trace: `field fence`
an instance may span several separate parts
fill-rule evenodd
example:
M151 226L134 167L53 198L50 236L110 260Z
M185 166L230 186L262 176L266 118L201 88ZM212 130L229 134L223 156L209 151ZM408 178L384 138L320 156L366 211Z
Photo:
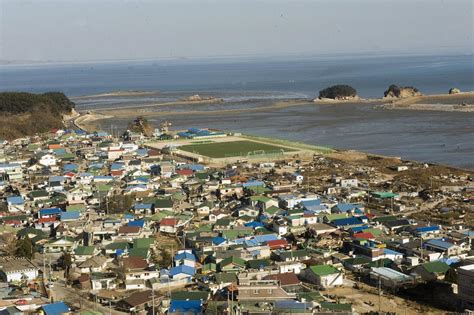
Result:
M226 153L225 158L234 158L253 159L266 158L273 157L271 158L284 156L285 152L282 148L278 150L258 150L247 152L241 152L238 154L227 154Z

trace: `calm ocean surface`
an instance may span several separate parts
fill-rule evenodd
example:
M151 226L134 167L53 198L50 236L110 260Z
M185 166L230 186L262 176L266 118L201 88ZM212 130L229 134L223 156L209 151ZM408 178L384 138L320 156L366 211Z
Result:
M108 97L75 100L79 108L107 107L175 100L195 93L223 97L227 102L221 105L231 109L264 106L273 99L312 98L317 96L319 90L334 84L348 84L356 88L360 97L382 97L385 89L391 84L415 86L425 94L446 93L453 86L465 91L474 91L474 55L465 56L322 58L302 58L289 61L282 60L229 62L224 60L218 62L192 61L159 61L79 64L69 65L10 65L0 66L0 91L27 91L32 92L61 91L72 97L124 90L161 91L160 97L144 96L138 98ZM260 135L271 136L341 148L354 149L423 161L427 161L474 169L474 114L467 113L398 111L376 110L369 106L353 105L341 106L309 105L269 111L222 115L208 114L191 117L180 115L168 117L176 128L195 126L220 128ZM156 121L160 121L159 110L186 111L186 107L157 109ZM213 104L201 109L216 110L220 105ZM118 125L125 125L126 121L116 121Z

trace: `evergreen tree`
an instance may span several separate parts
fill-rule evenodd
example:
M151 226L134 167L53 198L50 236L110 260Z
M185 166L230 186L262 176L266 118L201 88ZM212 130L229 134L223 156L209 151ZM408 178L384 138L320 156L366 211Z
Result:
M34 246L32 242L28 236L27 235L24 239L20 239L17 244L16 253L16 255L20 257L24 257L30 259L34 258L35 251Z

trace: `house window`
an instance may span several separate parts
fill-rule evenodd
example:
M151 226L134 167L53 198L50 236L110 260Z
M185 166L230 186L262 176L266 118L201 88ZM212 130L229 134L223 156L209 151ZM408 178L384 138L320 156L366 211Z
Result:
M259 294L259 290L257 289L255 289L254 292L254 294Z
M273 290L272 289L268 289L268 294L272 294Z

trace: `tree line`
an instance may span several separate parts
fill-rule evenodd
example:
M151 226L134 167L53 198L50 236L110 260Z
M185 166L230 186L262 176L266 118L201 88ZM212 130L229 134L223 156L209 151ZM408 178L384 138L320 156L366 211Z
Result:
M57 114L68 113L76 106L64 93L58 92L49 92L41 94L37 94L22 92L4 92L0 94L0 112L14 114L18 114L42 110L46 110Z

